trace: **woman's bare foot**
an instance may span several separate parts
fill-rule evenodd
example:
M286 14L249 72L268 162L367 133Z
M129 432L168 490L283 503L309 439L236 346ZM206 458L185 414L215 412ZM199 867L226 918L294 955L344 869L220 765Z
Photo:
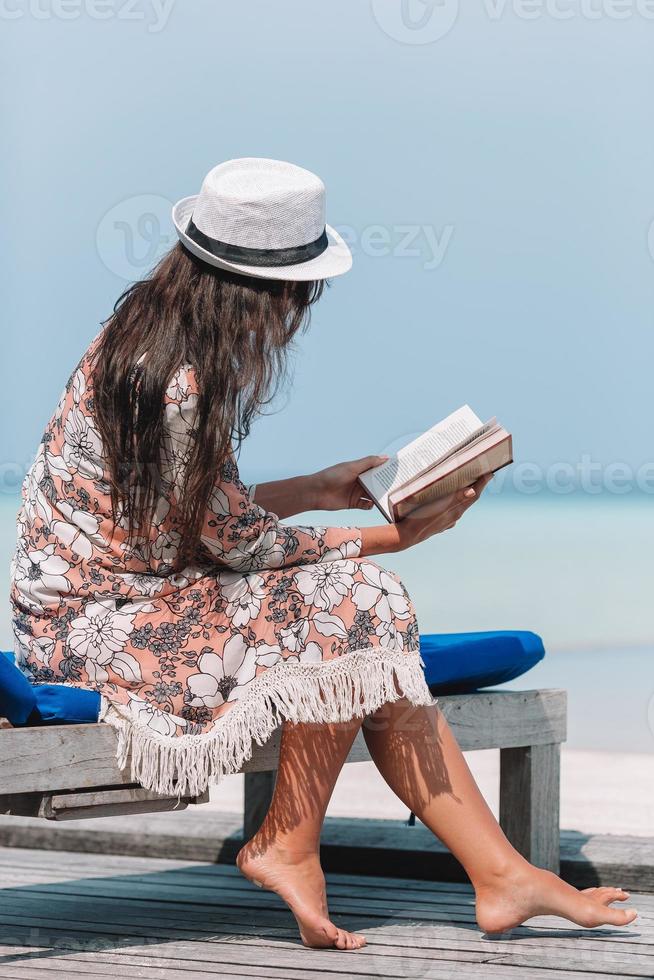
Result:
M617 909L609 907L611 902L626 901L630 895L622 889L604 887L592 888L581 891L564 882L553 873L532 867L525 861L525 866L499 877L496 882L478 887L476 891L477 922L485 933L499 933L517 926L533 916L552 915L563 917L583 927L588 928L604 925L625 926L634 921L638 913L633 909Z
M237 867L248 880L275 893L286 902L296 919L303 944L313 948L334 947L341 950L355 950L367 944L364 937L339 928L329 919L324 878L317 853L298 853L269 843L262 845L255 836L239 852L236 859Z

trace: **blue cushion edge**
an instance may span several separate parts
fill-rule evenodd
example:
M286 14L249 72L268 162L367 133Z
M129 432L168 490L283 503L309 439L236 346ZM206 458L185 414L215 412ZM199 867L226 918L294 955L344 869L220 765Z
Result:
M420 635L421 654L425 665L425 677L432 693L465 693L504 683L522 675L544 658L545 650L541 637L531 631L488 631L473 633Z
M2 652L0 659L0 716L5 717L16 727L42 725L56 723L62 724L89 723L97 722L100 710L101 696L98 692L59 684L31 684L15 663L14 654L10 652Z

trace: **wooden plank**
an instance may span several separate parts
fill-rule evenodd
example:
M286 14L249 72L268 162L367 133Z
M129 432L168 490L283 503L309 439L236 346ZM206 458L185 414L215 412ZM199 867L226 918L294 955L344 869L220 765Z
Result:
M379 942L380 934L376 931L363 927L369 939L368 950L383 958L392 957L399 949L405 957L428 957L430 949L438 951L444 959L443 954L452 954L469 962L492 956L497 960L508 955L518 955L527 964L531 955L542 956L545 950L541 943L526 947L517 941L443 942L440 934L428 945L420 942L422 935L422 923L415 923L385 945ZM252 950L270 945L273 936L254 932L249 936L226 931L223 935L208 940L201 938L196 941L169 941L165 935L160 940L166 944L166 955L182 959L195 953L197 960L213 960L222 958L221 948L226 944L248 947ZM637 954L633 959L628 954L626 948L614 949L611 943L595 944L593 950L575 936L548 950L552 966L569 954L573 948L578 950L578 961L599 960L604 956L606 965L620 961L633 967L637 975L647 971L651 972L652 958ZM64 954L69 949L83 951L86 935L76 930L54 930L41 937L35 928L31 933L35 945L45 948L53 942ZM133 955L141 950L156 946L155 934L142 935L142 942L123 941L117 933L120 948L115 952ZM296 933L291 940L281 937L274 939L275 948L290 949L298 946ZM105 951L110 949L107 938L99 932L97 946ZM260 928L257 920L251 923L252 931ZM17 934L13 941L21 942ZM88 950L94 949L89 943Z
M540 930L529 927L515 930L508 936L490 940L468 926L455 927L448 924L435 924L417 920L394 927L372 925L363 915L346 917L334 915L335 923L364 934L368 941L368 948L382 957L392 956L396 950L413 950L417 956L428 957L433 951L441 959L451 958L449 954L466 959L497 960L506 957L520 957L525 964L547 955L552 967L563 963L573 952L578 966L588 962L596 968L602 960L604 970L611 961L617 977L634 971L638 975L653 976L654 962L651 945L615 941L610 931L588 933L572 930L564 933L550 927ZM107 923L95 930L46 919L29 918L21 925L10 924L0 930L0 942L7 944L54 946L64 952L115 948L116 952L130 954L142 948L165 944L167 956L183 959L205 959L220 958L219 948L224 944L265 947L271 944L293 948L298 944L297 930L288 912L284 924L278 926L267 910L256 911L246 920L227 919L224 913L218 913L215 930L209 927L186 931L151 928L137 910L129 925Z
M145 939L158 938L170 942L191 940L213 941L237 931L244 938L260 938L262 933L296 940L297 934L294 922L283 906L261 906L257 905L254 916L250 906L230 906L227 896L219 905L184 903L153 904L139 897L125 900L95 894L91 903L83 896L60 894L47 898L47 893L36 891L22 897L17 888L11 890L11 905L0 910L0 927L5 937L9 929L48 928L66 934L70 931L94 935L119 935L125 942L131 937ZM433 947L435 939L472 949L488 948L488 939L473 925L471 917L457 921L420 919L419 914L412 920L379 919L367 916L362 907L365 895L360 893L352 901L353 912L333 913L363 925L375 942L384 945L398 945L398 937L403 937L415 922L420 922L420 934L415 941L418 946ZM602 929L598 931L542 929L530 926L514 929L510 937L504 936L493 941L493 949L499 949L505 943L507 952L519 945L534 946L541 950L545 946L566 947L573 932L590 949L601 949L613 941L613 934ZM654 967L654 935L633 937L633 930L628 930L618 943L622 953L630 951L649 956Z
M104 950L100 964L97 957L92 960L83 954L68 955L60 946L60 957L73 971L84 968L82 964L91 963L90 969L98 972L109 966L129 966L130 976L135 965L153 967L162 961L160 951L153 948L151 957L141 949L130 947L126 956ZM612 972L615 977L650 976L651 961L641 956L620 956L605 950L584 955L576 951L576 966L588 966L593 973L595 967ZM402 975L413 975L413 961L429 959L427 953L413 946L414 931L403 948L384 948L369 943L364 953L358 954L360 958L374 957L383 967L383 975L387 977L399 960L405 969ZM509 954L493 957L491 963L526 968L541 965L544 970L567 969L573 954L570 948L557 951L525 953L524 947ZM194 969L208 968L211 964L224 964L224 945L186 944L177 950L168 943L165 953L165 965L185 969L184 957L195 956ZM235 946L240 947L239 963L257 959L257 953L268 962L281 950L292 951L297 947L297 943L275 941L271 951L269 940L254 940L250 943L230 943L229 956ZM482 965L489 960L488 950L475 953L456 947L443 947L438 950L441 960L454 960L458 963L477 963Z
M73 896L93 895L94 900L100 897L111 900L115 898L129 899L131 887L134 899L151 899L162 904L164 910L170 903L170 898L161 898L166 893L175 895L175 900L182 904L190 903L201 907L218 907L228 904L230 908L250 908L255 900L258 908L283 909L283 902L270 892L258 897L251 890L226 888L201 890L187 884L176 884L173 890L160 881L152 882L130 878L128 883L109 886L94 878L81 885L82 878L72 883L50 880L40 883L28 882L24 885L18 884L18 879L5 883L6 899L11 891L12 902L21 901L21 889L28 887L33 897L49 895L56 896L57 903L68 895ZM474 908L471 902L459 904L445 896L438 902L410 897L398 898L389 893L373 899L366 895L366 914L377 917L397 913L405 918L410 915L440 918L457 916L459 921L474 921ZM361 893L349 894L330 887L329 892L330 907L335 911L356 912L361 899Z
M567 734L567 693L563 690L551 690L484 692L439 698L439 705L463 750L474 750L488 748L506 748L530 745L541 745L565 741Z
M184 811L191 802L208 802L208 792L197 798L184 797L180 798L164 796L138 786L46 794L41 807L41 815L51 820L62 820L107 817L124 814L135 814L157 812Z
M240 872L232 865L180 860L128 856L94 852L91 861L86 853L54 850L31 850L15 847L0 847L0 879L7 870L26 874L31 868L35 871L63 872L70 876L82 873L103 873L110 874L155 872L161 876L192 873L196 876L210 879L213 883L222 879L244 881ZM471 894L471 885L462 883L444 883L436 881L367 876L352 874L329 873L330 882L354 887L358 885L373 893L378 888L389 888L396 892L406 889L414 891L442 892L448 894Z
M500 824L513 846L534 865L559 874L560 867L560 743L507 748L500 749Z
M405 889L385 889L372 892L366 887L344 885L328 877L328 894L331 899L350 899L356 903L365 892L366 901L385 901L397 909L429 907L436 909L444 908L450 911L463 911L469 920L473 918L473 891L465 894L434 889L433 893L410 889L410 882ZM67 890L61 876L43 874L41 880L33 873L26 873L22 883L18 871L2 877L7 897L11 888L11 909L3 908L0 915L6 915L19 905L27 915L30 908L38 911L50 884L60 885L56 899L59 907L83 907L83 900L76 895L74 885ZM252 902L252 886L243 880L228 879L229 885L219 878L209 883L209 891L197 896L197 909L200 916L214 899L218 905L232 894L246 898L246 905ZM654 920L654 904L651 896L639 895L637 900L632 898L629 903L637 906L641 914L639 929L643 933L643 924ZM157 921L176 916L189 903L181 898L179 902L172 900L158 906ZM171 895L176 895L176 879L163 878L154 872L152 876L159 888ZM113 900L112 895L104 896L101 886L94 896L94 905L101 901L103 907L108 907ZM126 909L138 899L134 897L121 900L121 909ZM100 873L99 869L87 879L94 882ZM650 942L654 942L654 930L650 929ZM274 902L270 908L283 907Z
M208 791L200 797L168 797L144 789L136 784L122 787L111 787L106 789L56 792L52 793L29 793L11 794L0 796L0 813L13 816L28 816L58 821L65 820L92 819L105 817L184 811L191 803L195 804L209 801Z
M436 953L441 960L454 958L468 962L509 962L515 966L542 966L546 968L566 967L574 955L576 966L588 965L592 968L612 969L616 977L634 975L651 977L654 959L630 947L613 947L610 942L589 944L582 940L572 939L555 945L551 942L534 943L529 946L519 940L469 942L447 939L441 933L429 940L423 938L421 924L404 930L404 935L387 937L364 925L362 930L368 941L368 950L387 965L398 952L406 959L427 958ZM171 960L190 961L220 961L223 944L248 946L264 953L267 946L297 948L297 930L271 930L263 923L259 925L250 924L251 935L245 935L245 926L239 926L237 931L217 930L213 938L200 936L192 942L169 940L165 934L156 935L150 932L141 936L141 942L132 943L131 936L139 938L136 932L116 933L116 955L132 957L156 944L165 945L165 953ZM90 935L89 940L83 932L52 931L49 920L34 921L32 929L49 928L48 942L65 954L69 949L76 952L93 951L95 947L110 951L109 939L106 930ZM11 934L12 942L20 942L20 935Z
M391 957L380 957L377 951L366 947L353 954L339 955L338 951L307 950L300 947L291 948L274 943L261 947L245 947L239 944L222 944L219 948L219 961L204 959L207 954L196 951L196 958L184 965L151 945L146 952L130 950L126 956L105 951L101 954L81 953L62 954L34 959L26 968L26 973L17 973L16 966L10 967L16 976L30 976L31 969L40 980L50 974L53 967L63 972L63 965L73 975L105 975L119 968L127 970L130 976L139 975L135 970L148 970L147 976L183 980L196 976L217 975L211 968L215 962L223 975L235 969L247 975L247 971L258 969L267 977L304 977L308 980L344 977L366 980L383 976L387 978L428 977L434 980L450 980L454 974L458 980L476 980L480 977L495 980L567 980L617 980L614 971L604 972L602 963L597 970L585 963L583 971L547 966L545 972L522 963L511 965L478 959L470 960L453 950L446 958L418 956L408 947ZM652 977L649 973L631 972L623 976Z
M176 858L186 863L194 861L232 863L242 842L241 817L237 814L225 814L202 808L190 808L183 813L152 814L148 817L111 817L99 823L91 820L56 823L19 817L0 817L0 843L17 849L38 848L52 851L103 854L119 860ZM467 881L462 868L426 828L420 825L408 829L401 821L354 818L327 818L322 837L322 860L327 871L370 876L371 888L375 879L401 879L409 877L429 882L441 880L453 884ZM642 838L623 835L589 835L564 831L561 835L561 872L564 879L580 888L601 884L616 885L641 892L654 892L654 838Z
M220 901L227 895L252 897L252 885L241 876L233 877L177 874L173 875L155 871L139 871L123 876L104 871L95 866L85 871L31 869L26 867L4 870L0 877L4 889L36 886L40 883L95 882L104 879L111 881L127 880L139 884L148 884L154 881L158 887L174 892L183 887L192 888L204 893L212 899L218 896ZM423 904L429 906L435 905L472 910L474 903L472 891L460 892L436 888L428 890L399 889L392 886L373 889L330 880L329 885L329 894L331 898L357 896L365 889L367 902L374 903L380 901L390 902L398 907L409 905L416 908Z
M1 730L0 735L0 786L10 794L110 786L132 783L128 771L119 769L116 760L116 732L106 724L89 724ZM448 696L439 699L439 706L447 718L464 750L472 749L546 744L563 741L566 736L566 696L563 690L507 691ZM246 773L276 768L280 736L278 731L265 746L253 746L253 758L242 768ZM347 761L360 761L369 757L363 738L359 734Z
M172 822L179 815L172 813L166 815L172 821L163 825L158 821L164 814L149 814L147 823L136 824L132 822L143 818L108 817L100 823L92 820L54 822L13 816L0 817L0 845L15 848L37 848L63 852L94 853L101 852L107 855L160 858L170 856L191 861L195 860L233 863L237 852L242 845L242 819L240 815L226 816L214 812L209 814L201 827L194 822L183 825Z
M147 885L130 882L109 883L97 879L89 883L67 882L31 886L30 891L33 895L41 894L44 902L58 902L61 896L77 895L94 902L99 897L119 902L136 900L151 903L153 908L166 908L173 904L183 909L182 916L186 918L198 909L205 911L208 907L224 917L222 921L237 924L246 915L258 921L263 912L281 913L274 923L282 925L289 921L286 909L277 897L268 893L253 890L249 896L228 894L211 897L206 892L202 894L187 888L175 889L174 898L170 897L171 892L156 884ZM391 921L407 926L418 921L422 924L440 925L467 924L468 928L477 929L473 910L446 906L404 905L391 901L370 902L367 896L361 894L346 898L330 897L330 912L349 928L365 929ZM581 930L569 922L551 917L536 917L529 922L528 928L558 929L572 937L580 935ZM621 933L628 942L638 942L638 925ZM6 889L6 899L20 898L21 888ZM645 942L652 946L651 931Z
M160 904L163 908L171 903L170 892L163 889L159 883L94 879L88 882L81 881L49 882L40 885L30 885L31 894L39 893L45 898L54 900L60 896L72 895L92 897L100 896L117 900L133 898ZM366 898L365 917L380 919L391 917L408 920L417 917L429 921L445 921L474 922L473 910L452 907L445 904L440 907L408 903L401 905L397 902L387 901L373 901ZM284 910L283 904L277 896L270 892L244 894L232 893L211 897L211 893L186 886L176 887L174 901L178 904L220 908L223 902L229 902L230 909L261 909ZM345 898L332 897L330 904L332 913L357 914L360 907L361 896ZM21 886L15 883L5 889L7 898L21 892Z
M28 869L12 869L4 872L0 878L6 892L10 889L36 889L40 887L61 886L65 894L65 886L69 884L71 895L80 887L88 885L95 887L98 894L104 893L108 883L127 884L134 885L135 891L142 886L180 896L197 895L200 903L205 900L219 904L227 897L251 901L253 893L251 884L242 878L214 879L193 875L171 877L156 872L121 875L102 874L99 868L84 874L77 872L73 874L62 871L32 871ZM432 891L415 891L386 888L366 891L367 909L374 909L381 903L399 908L415 908L438 906L467 910L472 914L473 902L471 893ZM361 888L330 882L329 891L330 897L347 899L359 895Z
M199 942L218 942L238 935L239 941L265 943L272 937L295 941L298 933L287 913L282 925L273 924L279 917L271 917L268 910L257 910L256 916L240 918L210 909L194 913L185 928L181 924L186 920L179 914L183 909L152 909L142 901L129 903L93 899L92 908L87 902L58 896L54 903L45 903L38 895L38 905L12 896L11 910L0 914L0 933L4 936L16 927L56 930L63 938L71 932L96 936L118 935L125 944L131 936L148 942L157 939L181 946L191 938ZM569 950L571 932L587 957L593 952L608 952L624 957L631 953L648 959L649 966L654 972L654 935L646 918L644 929L649 931L650 944L622 938L617 943L612 930L570 930L562 934L557 930L528 927L513 930L510 937L493 938L489 947L489 939L467 925L432 925L421 921L417 927L393 926L392 921L373 926L367 920L362 927L356 921L366 917L360 912L349 924L365 931L370 945L393 947L406 944L407 930L411 930L411 946L417 948L481 950L487 953L490 947L495 954L514 953L518 949L534 950L539 954L548 948L556 958L559 950ZM359 901L365 901L365 895L360 892Z
M108 877L100 877L99 869L93 874L72 878L61 873L25 873L23 879L17 870L2 876L5 892L3 898L7 899L11 890L12 909L16 902L38 908L41 896L50 893L57 896L57 902L77 902L77 896L94 891L94 902L101 898L105 905L115 897L116 890L111 883L116 883L121 901L134 902L149 889L154 901L161 901L159 914L166 917L170 909L176 910L190 903L198 907L219 906L228 901L243 907L249 907L253 900L252 886L241 879L216 880L200 884L188 879L171 879L157 874ZM328 879L328 894L332 903L339 902L342 907L351 907L356 911L356 904L365 891L366 909L370 913L384 910L389 907L398 911L419 911L426 909L460 914L462 920L474 920L473 892L463 895L458 892L448 893L439 889L431 893L423 891L384 889L371 892L366 888L343 885ZM654 918L654 907L651 897L640 895L637 904L642 917L639 926L642 932L642 923ZM282 908L280 901L270 895L261 897L262 903L271 908ZM133 897L125 893L130 884L135 884ZM7 908L3 906L2 914L7 914ZM632 898L629 903L636 904L636 900Z
M115 976L116 966L113 962L101 962L82 960L77 961L56 955L49 957L40 954L33 963L15 962L3 969L2 980L47 980L51 977L68 979L74 977L98 977ZM234 980L244 977L258 976L259 967L237 966L233 968L221 969L219 974L209 966L205 969L196 969L187 964L162 965L153 962L149 958L141 963L127 965L129 977L144 978L148 980L207 980L218 975L228 976ZM343 974L330 972L329 974L320 973L321 978L337 980L341 980ZM273 972L268 976L288 978L282 973ZM306 975L312 980L318 975L310 973Z
M116 760L116 732L105 724L76 725L4 730L0 731L0 786L8 793L24 793L132 784L129 771L119 769Z

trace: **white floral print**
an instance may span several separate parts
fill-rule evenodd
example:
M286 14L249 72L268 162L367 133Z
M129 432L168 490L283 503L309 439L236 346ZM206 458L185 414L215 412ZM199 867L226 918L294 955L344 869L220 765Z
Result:
M18 551L15 564L15 582L27 602L34 607L41 608L59 600L61 596L69 592L72 586L66 575L71 566L67 561L55 552L55 544L48 544L44 548L27 552L23 550Z
M355 541L348 540L340 544L338 548L328 550L325 554L324 561L338 561L343 559L354 558L358 556L360 549Z
M312 624L317 631L322 635L327 636L338 636L344 639L347 635L347 630L344 621L338 616L324 612L316 613L312 618Z
M103 476L103 468L101 464L102 448L99 433L89 422L86 416L77 408L72 408L67 417L64 426L65 439L62 455L70 479L78 474L82 477L97 480Z
M383 623L390 623L394 617L405 620L410 614L409 603L404 589L396 579L382 569L370 562L362 563L361 569L365 581L357 583L353 588L353 601L359 610L370 610L374 608L375 613Z
M294 653L304 650L310 630L310 624L308 618L304 617L292 622L287 626L280 629L279 634L282 644L284 648Z
M123 580L129 589L136 594L148 597L152 597L161 591L165 583L165 578L150 574L140 573L142 574L124 573ZM188 584L187 580L184 584Z
M129 696L130 713L136 722L149 728L161 736L168 737L174 736L179 728L186 729L186 723L184 719L156 709L144 699L130 692Z
M100 521L91 514L85 511L74 507L66 501L58 501L57 509L63 519L52 520L51 527L52 533L65 545L69 547L75 554L87 559L92 557L94 546L104 548L104 541L98 533Z
M30 652L45 666L49 667L55 648L54 640L44 637L39 638L31 638L29 645Z
M117 610L114 600L105 603L97 602L90 603L86 606L84 615L72 619L68 640L69 647L79 656L85 658L85 668L91 681L95 683L104 683L109 679L108 667L125 681L137 682L141 680L141 672L139 664L135 657L125 651L126 644L133 627L133 616Z
M278 540L276 532L271 529L254 541L241 541L233 548L225 552L221 556L225 564L235 570L244 572L269 568L277 568L284 564L285 554L283 546ZM215 544L213 539L203 534L202 541L209 550L213 552Z
M341 603L344 597L351 591L354 584L353 574L356 567L353 561L343 561L339 562L325 562L315 566L311 566L296 573L295 578L298 589L303 595L306 601L320 609L330 611Z
M246 626L251 620L257 617L261 609L261 604L266 596L263 577L253 574L242 576L232 573L221 573L218 577L218 581L224 596L228 601L226 611L227 615L235 626L240 627Z
M376 628L375 633L379 640L380 647L392 648L402 650L404 647L404 641L402 633L392 621L381 621Z
M225 645L222 657L210 652L201 655L198 661L199 672L188 677L187 684L192 697L191 704L214 708L229 700L236 700L243 692L245 686L253 680L256 672L256 649L248 646L242 634L235 634Z
M173 564L177 556L181 542L181 534L177 531L171 531L167 532L161 531L157 536L152 544L151 550L153 556L167 566L169 566Z

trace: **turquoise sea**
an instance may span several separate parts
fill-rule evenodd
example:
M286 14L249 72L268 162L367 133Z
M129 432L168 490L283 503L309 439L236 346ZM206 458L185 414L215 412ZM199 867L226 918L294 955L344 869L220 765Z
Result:
M581 748L654 753L654 606L652 564L654 549L653 499L633 494L627 496L551 495L524 496L516 495L485 496L454 530L438 536L415 549L380 561L401 575L417 607L421 632L451 632L496 629L530 629L542 634L549 653L542 664L510 687L546 686L568 688L570 700L570 746ZM18 498L7 494L0 499L0 556L5 596L8 589L8 566L14 543ZM0 647L11 649L10 614L6 600L0 608ZM341 516L343 523L371 523L376 518L351 512ZM325 514L306 514L296 521L325 523Z

